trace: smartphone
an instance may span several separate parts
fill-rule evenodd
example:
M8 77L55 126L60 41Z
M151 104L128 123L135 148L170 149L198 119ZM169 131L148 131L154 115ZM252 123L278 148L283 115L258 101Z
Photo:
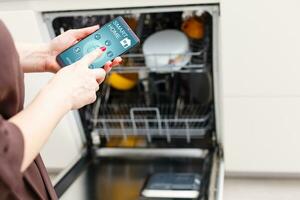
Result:
M130 49L138 45L140 41L139 39L132 30L122 17L119 16L108 23L96 31L69 48L64 51L57 56L56 59L60 66L63 67L70 65L79 60L85 55L98 48L105 46L106 50L102 55L102 56L97 59L89 66L91 69L96 68L101 68L106 62L110 61L119 56L125 53Z

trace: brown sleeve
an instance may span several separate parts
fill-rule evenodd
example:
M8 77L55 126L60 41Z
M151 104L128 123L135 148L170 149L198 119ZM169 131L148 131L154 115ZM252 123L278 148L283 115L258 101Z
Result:
M17 188L22 181L23 174L20 171L23 158L24 150L24 143L23 136L21 132L17 126L7 121L0 116L0 199L5 199L7 196L9 191L17 191Z

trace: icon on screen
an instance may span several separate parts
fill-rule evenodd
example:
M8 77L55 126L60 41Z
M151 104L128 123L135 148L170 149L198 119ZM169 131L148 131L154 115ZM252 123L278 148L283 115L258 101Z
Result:
M125 48L128 48L131 44L131 40L128 38L124 38L124 39L120 41L121 45Z
M106 46L110 46L111 45L111 41L110 40L106 40L105 43Z
M75 47L74 50L75 53L79 54L81 52L81 48L79 47Z
M100 34L96 34L95 33L94 38L97 40L101 39L101 35Z
M108 57L113 57L113 55L114 55L112 51L108 51L107 54Z

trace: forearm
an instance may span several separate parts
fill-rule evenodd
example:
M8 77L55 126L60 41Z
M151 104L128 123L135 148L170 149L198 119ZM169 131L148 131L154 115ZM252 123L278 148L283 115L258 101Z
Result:
M18 43L16 46L20 59L20 65L24 72L44 72L46 67L47 61L47 56L49 55L49 51L47 45L42 43L40 44L33 44Z
M21 131L23 135L25 147L24 150L24 156L21 168L21 171L24 171L32 162L38 154L50 135L57 124L64 115L70 110L70 106L67 104L67 100L62 96L53 93L46 87L39 94L29 106L9 120L10 121L18 126Z

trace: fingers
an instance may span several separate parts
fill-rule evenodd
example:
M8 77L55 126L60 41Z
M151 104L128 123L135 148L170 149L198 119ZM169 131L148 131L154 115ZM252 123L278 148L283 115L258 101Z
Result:
M109 61L104 65L104 69L107 73L111 71L109 70L113 69L111 68L119 65L122 63L122 59L121 57L117 57L112 61L114 62Z
M86 55L79 61L77 62L81 63L78 65L82 65L86 67L90 66L94 61L102 55L103 51L107 50L106 49L105 47L101 47L97 49L96 49L90 53ZM108 73L111 69L113 67L121 64L122 63L122 59L121 57L117 57L112 61L114 62L109 61L103 66L104 70Z
M94 74L97 82L99 83L97 84L101 84L105 79L106 73L104 69L102 68L99 68L91 70Z
M94 87L96 93L98 91L100 87L99 88L99 84L95 79L95 82Z
M113 60L112 67L118 66L118 65L122 64L123 61L121 57L117 57Z
M112 63L113 62L109 61L108 62L107 61L103 67L104 69L107 73L110 72L110 71L112 67Z
M101 56L103 52L101 48L98 48L88 54L85 55L82 59L78 61L80 63L79 66L89 67L89 65L93 63L97 58L101 57Z
M71 35L77 40L81 40L82 39L99 29L99 25L97 25L93 26L79 29L76 29L70 30Z

